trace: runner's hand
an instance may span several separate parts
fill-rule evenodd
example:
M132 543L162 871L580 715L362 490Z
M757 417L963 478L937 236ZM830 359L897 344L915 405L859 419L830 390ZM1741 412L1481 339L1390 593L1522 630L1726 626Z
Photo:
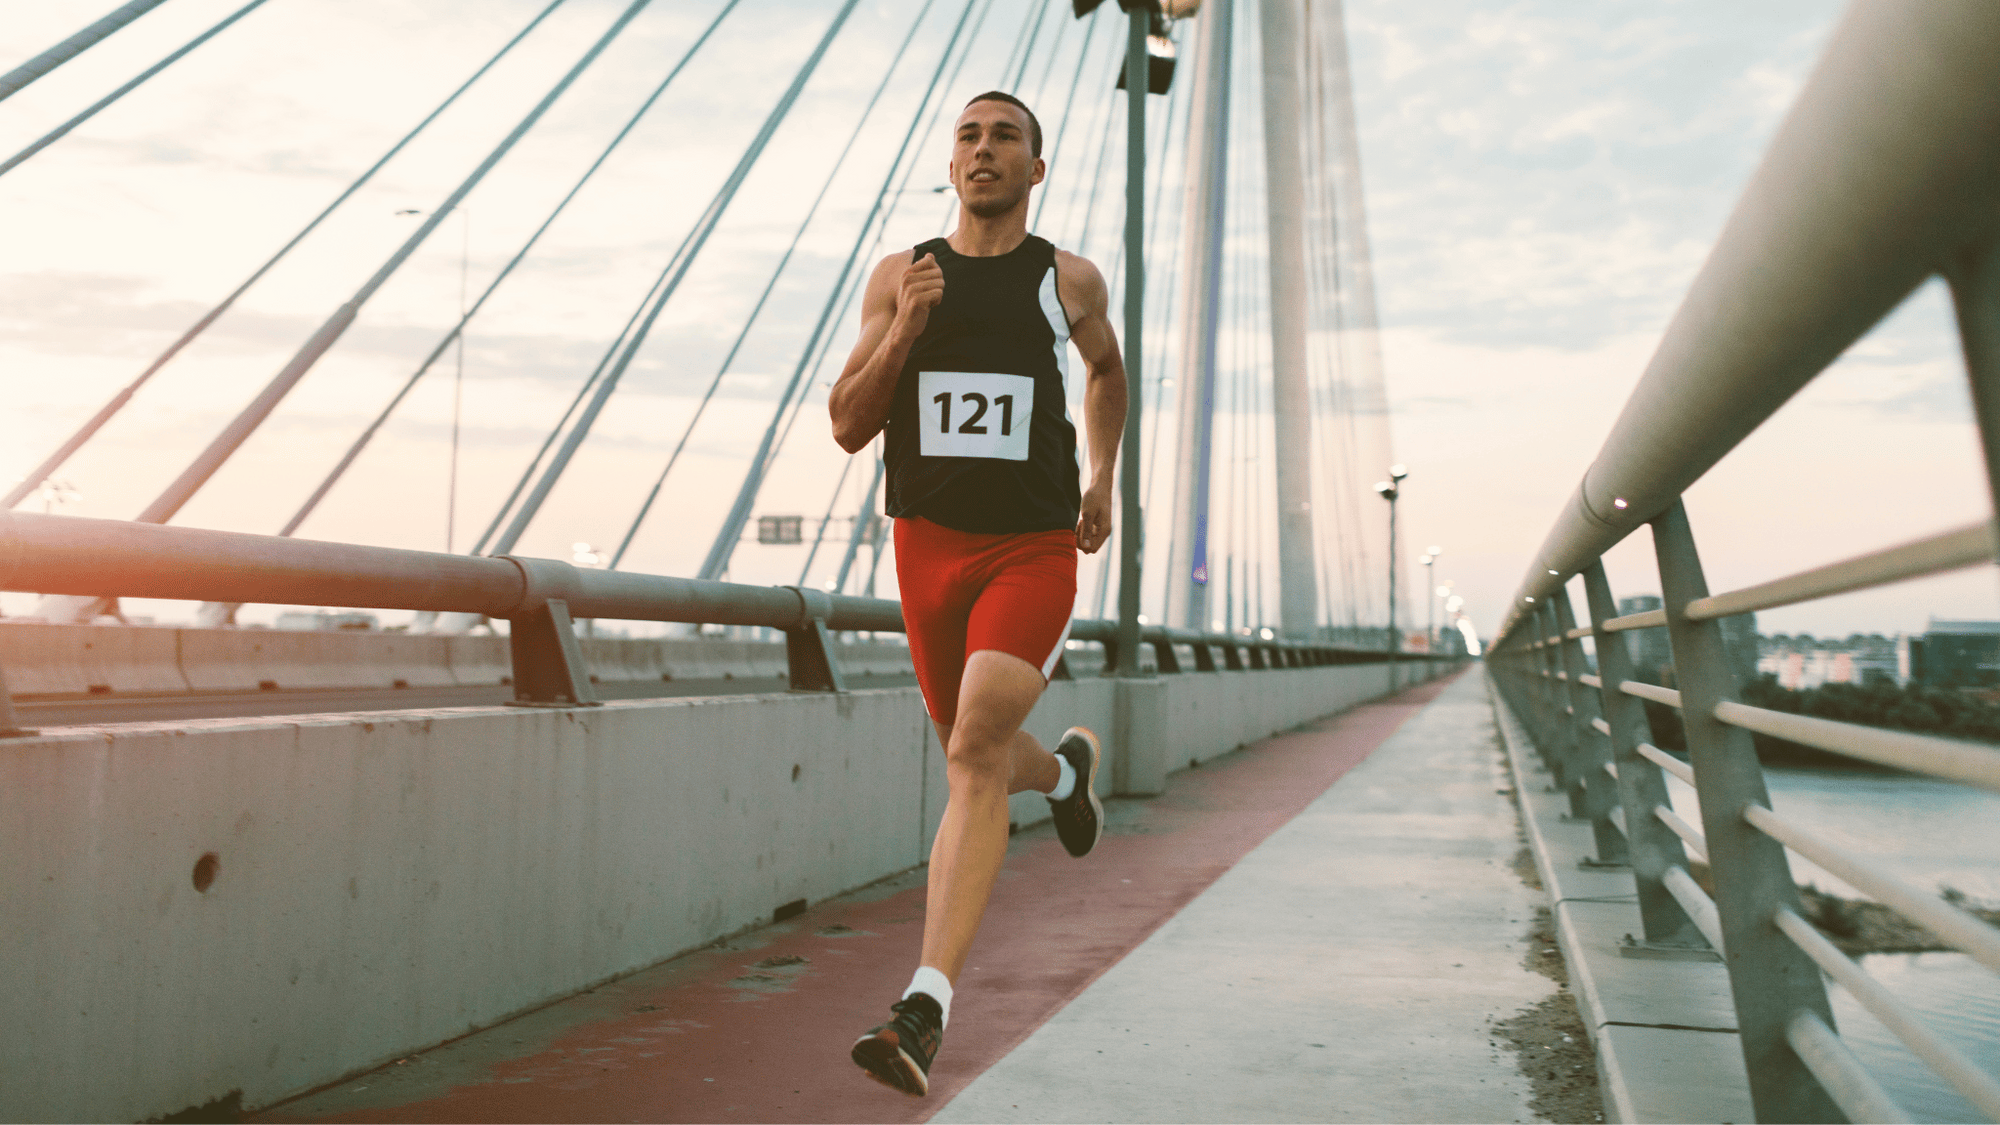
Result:
M1076 535L1077 546L1084 554L1094 554L1108 542L1112 529L1110 485L1106 484L1091 487L1083 493Z
M912 339L921 334L927 324L929 312L941 302L945 286L943 271L932 254L927 254L906 270L901 280L897 298L897 321L904 332Z

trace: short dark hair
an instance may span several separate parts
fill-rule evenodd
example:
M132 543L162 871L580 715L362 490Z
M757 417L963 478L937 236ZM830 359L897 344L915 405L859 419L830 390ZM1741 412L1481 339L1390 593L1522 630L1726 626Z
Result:
M1040 158L1042 150L1042 130L1037 117L1027 105L1015 96L998 90L991 90L977 95L966 103L966 108L983 101L998 101L1018 107L1027 114L1029 125L1029 137L1032 154L1035 158Z

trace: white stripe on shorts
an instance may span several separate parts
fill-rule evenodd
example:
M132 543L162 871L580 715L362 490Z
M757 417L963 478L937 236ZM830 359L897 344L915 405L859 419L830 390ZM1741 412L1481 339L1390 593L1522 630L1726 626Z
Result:
M1073 618L1065 621L1064 627L1049 656L1043 663L1041 669L1042 674L1046 680L1050 677L1056 664L1062 656L1068 639Z

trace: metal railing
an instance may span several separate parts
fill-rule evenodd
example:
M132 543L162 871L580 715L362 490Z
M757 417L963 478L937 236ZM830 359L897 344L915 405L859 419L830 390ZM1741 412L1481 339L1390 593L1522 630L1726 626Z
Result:
M841 631L904 632L900 603L793 586L761 586L580 568L556 560L455 555L129 522L0 512L0 590L54 594L245 602L469 613L508 620L515 703L536 706L589 706L597 701L571 622L574 617L770 627L785 632L792 690L846 691L832 635ZM1272 670L1388 660L1384 651L1278 637L1268 629L1242 634L1203 633L1152 626L1141 631L1141 643L1154 647L1158 671ZM1117 622L1082 618L1072 623L1070 637L1106 647L1106 669L1116 668ZM15 729L0 678L0 737ZM1192 668L1185 668L1177 650L1190 649ZM1066 660L1059 663L1055 678L1069 678Z
M1992 562L1995 542L1991 525L1958 528L1733 592L1710 594L1680 494L1922 282L1942 273L1953 291L1989 480L2000 496L2000 85L2000 6L1971 0L1886 0L1854 6L1843 20L1604 445L1540 551L1487 656L1497 684L1577 814L1591 819L1601 862L1630 865L1647 945L1724 952L1758 1121L1910 1120L1836 1034L1822 974L1839 984L1979 1110L2000 1120L2000 1087L1804 920L1787 848L1927 927L1986 966L2000 972L2000 934L1975 917L1773 811L1751 737L1754 731L1857 759L2000 791L2000 751L1973 743L1788 714L1741 703L1720 619ZM1618 616L1601 557L1643 523L1651 526L1664 604L1660 610ZM1669 634L1676 688L1638 682L1621 634L1663 626ZM1653 745L1643 700L1678 710L1691 762L1683 762ZM1674 813L1666 785L1693 785L1701 812L1699 828ZM1590 620L1575 621L1567 584L1580 577ZM1709 864L1713 899L1687 871L1690 855ZM1592 638L1598 672L1588 672L1583 638Z

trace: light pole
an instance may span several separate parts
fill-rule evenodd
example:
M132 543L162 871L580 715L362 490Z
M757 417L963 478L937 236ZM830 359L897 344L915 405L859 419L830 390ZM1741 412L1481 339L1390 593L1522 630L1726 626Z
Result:
M1427 594L1426 601L1427 610L1426 641L1426 654L1431 653L1435 648L1436 641L1435 630L1435 598ZM1438 546L1430 546L1420 560L1426 569L1424 588L1428 591L1433 588L1432 579L1435 561L1442 551Z
M1388 480L1376 482L1375 490L1389 503L1388 583L1388 630L1387 649L1391 663L1392 685L1395 672L1394 662L1400 647L1396 623L1396 599L1397 579L1396 556L1396 502L1399 496L1401 482L1409 476L1406 467L1400 463L1390 467Z
M455 516L461 421L462 393L464 370L464 323L467 311L469 268L469 209L460 206L457 210L461 220L461 257L459 307L459 329L454 342L456 366L453 388L445 548L446 553L454 552ZM395 211L396 216L414 216L426 214L422 209L406 208Z

